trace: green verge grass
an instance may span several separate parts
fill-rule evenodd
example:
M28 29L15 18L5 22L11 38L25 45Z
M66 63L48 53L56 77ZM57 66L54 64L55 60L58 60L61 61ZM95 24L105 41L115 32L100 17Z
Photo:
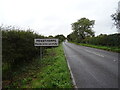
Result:
M31 87L34 88L72 88L72 82L70 78L70 74L68 68L65 58L62 45L60 45L60 46L56 48L50 49L48 51L50 55L49 55L41 61L44 61L40 64L44 63L48 64L47 66L43 68L41 72L37 74L38 77L34 80L32 82Z
M24 65L24 67L20 68L22 69L17 71L19 72L14 72L15 76L12 81L2 81L6 83L5 84L4 83L3 88L73 88L72 82L69 70L67 64L66 60L65 59L64 53L62 45L59 46L59 47L47 49L45 54L42 60L41 61L38 57L38 59L36 59L28 65ZM8 84L9 82L9 86Z
M109 51L117 52L120 53L120 48L116 47L105 46L95 45L87 44L81 43L69 42L72 43L77 44L78 45L90 47L94 48L101 49Z

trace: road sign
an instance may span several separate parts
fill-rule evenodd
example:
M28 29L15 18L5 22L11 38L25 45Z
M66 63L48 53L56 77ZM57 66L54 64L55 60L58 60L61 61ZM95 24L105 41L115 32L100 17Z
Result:
M34 39L34 46L58 46L58 39Z

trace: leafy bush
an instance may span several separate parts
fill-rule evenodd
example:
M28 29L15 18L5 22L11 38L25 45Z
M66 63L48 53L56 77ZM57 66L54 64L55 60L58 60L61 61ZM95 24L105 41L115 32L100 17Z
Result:
M115 47L119 47L120 49L120 34L118 33L116 34L107 35L105 34L100 34L99 36L93 37L86 37L85 39L81 40L79 40L81 44L82 43L96 45L106 46ZM71 35L73 34L71 34L67 36L67 40L73 42L78 43L78 40L75 40L78 38Z
M13 72L16 72L19 68L20 67L24 66L24 65L29 63L36 58L39 57L40 53L40 51L39 47L35 47L34 44L34 39L37 38L47 38L49 37L42 36L35 33L32 30L28 29L27 31L18 29L14 27L11 26L3 27L1 25L0 30L2 30L2 58L3 62L2 64L3 80L7 79L11 79L13 76ZM61 42L66 38L62 35L58 35L54 37L59 39L59 42ZM50 47L42 47L42 52L44 52L43 56L46 52L45 51L46 48L52 48Z
M3 69L3 80L4 78L4 77L8 77L9 79L8 75L9 77L12 72L13 71L17 69L17 67L22 66L24 62L25 63L28 63L35 58L38 57L39 53L39 48L34 46L34 39L37 38L44 38L44 36L38 35L35 33L29 30L25 31L21 30L2 30L2 49L3 47L2 51ZM4 68L5 65L8 65L5 67L9 67L8 68ZM7 70L5 69L9 69ZM5 73L4 72L5 71L6 71ZM6 72L8 71L10 72Z
M102 34L96 37L90 37L83 40L82 43L84 43L96 45L107 46L116 47L120 47L120 40L119 42L120 38L120 34L117 34L105 35Z

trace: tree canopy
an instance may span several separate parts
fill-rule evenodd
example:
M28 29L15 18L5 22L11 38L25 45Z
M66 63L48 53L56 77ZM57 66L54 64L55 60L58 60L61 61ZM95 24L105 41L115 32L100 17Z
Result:
M120 29L120 12L117 12L111 15L112 19L113 21L114 19L114 25L116 25L116 27L119 31Z
M90 20L86 18L82 18L78 20L78 21L71 24L72 26L73 33L72 31L71 36L77 37L76 38L76 39L79 43L79 40L82 40L86 38L87 37L93 37L94 35L94 31L92 29L95 22L95 20ZM74 34L74 35L73 36L73 34ZM69 37L70 37L70 36L69 35Z
M63 34L59 34L61 35L57 35L54 37L59 39L59 43L64 41L66 38Z

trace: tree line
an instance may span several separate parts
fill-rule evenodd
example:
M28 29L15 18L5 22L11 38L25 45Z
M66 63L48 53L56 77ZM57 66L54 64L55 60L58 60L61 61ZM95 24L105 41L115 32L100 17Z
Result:
M46 38L52 38L49 37L43 36L38 34L34 32L30 29L26 30L27 31L19 29L12 27L0 27L0 31L2 31L2 66L3 76L3 80L6 79L7 79L12 77L12 73L20 67L22 67L26 62L26 64L29 63L35 59L39 57L40 52L40 48L39 47L35 47L34 44L34 39L37 38L42 38L40 39ZM55 37L52 36L53 39L54 38L55 38L59 39L59 43L60 43L65 40L65 36L63 35L56 35ZM45 47L41 49L43 50L41 51L43 51L45 55L46 52L44 51L48 48L52 48L50 47Z
M71 41L79 43L83 40L88 37L94 37L95 35L95 33L92 29L94 25L95 21L96 20L90 20L87 18L82 18L78 20L78 21L71 24L73 32L67 36L67 38L70 42Z
M95 21L96 20L90 20L86 18L82 18L80 19L76 22L72 23L71 25L73 32L68 35L67 37L68 41L79 43L83 43L97 45L105 46L120 47L120 40L119 42L120 38L120 34L119 33L108 35L104 34L100 34L100 35L95 37L95 33L92 29L94 25Z
M82 18L78 20L78 21L71 24L72 26L72 30L74 31L67 36L68 41L76 42L79 43L83 43L96 45L109 46L114 46L120 48L120 32L119 34L120 30L120 10L118 6L118 10L115 11L117 12L111 15L113 21L114 21L113 25L114 24L118 30L118 33L109 35L104 34L100 34L100 35L95 37L95 33L92 29L94 25L95 21L96 20L90 20L86 18Z

